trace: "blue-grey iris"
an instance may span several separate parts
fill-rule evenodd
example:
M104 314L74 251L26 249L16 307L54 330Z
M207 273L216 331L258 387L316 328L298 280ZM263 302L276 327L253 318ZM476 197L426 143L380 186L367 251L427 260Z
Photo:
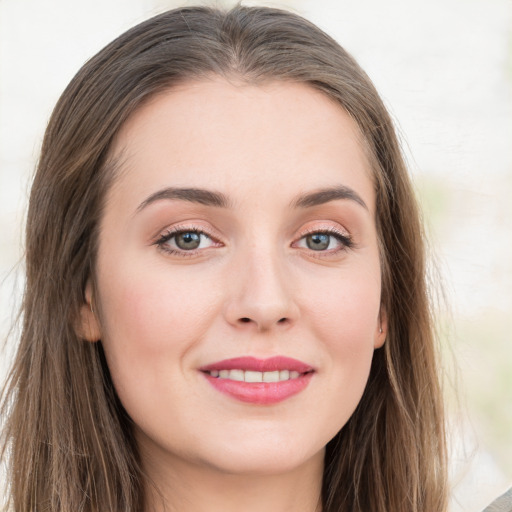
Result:
M192 250L198 248L200 244L201 235L199 233L191 232L184 232L176 235L175 238L175 242L177 247L183 250Z
M324 250L328 248L330 241L330 235L321 233L317 233L306 236L306 240L307 248L317 251Z

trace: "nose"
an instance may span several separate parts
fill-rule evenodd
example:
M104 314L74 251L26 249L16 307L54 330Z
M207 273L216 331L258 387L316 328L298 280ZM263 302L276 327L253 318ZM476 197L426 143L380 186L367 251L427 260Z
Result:
M295 300L294 282L289 277L284 264L280 261L278 256L260 252L243 259L230 273L228 286L229 296L225 304L225 317L229 324L241 329L254 329L261 332L289 327L298 319L299 309Z

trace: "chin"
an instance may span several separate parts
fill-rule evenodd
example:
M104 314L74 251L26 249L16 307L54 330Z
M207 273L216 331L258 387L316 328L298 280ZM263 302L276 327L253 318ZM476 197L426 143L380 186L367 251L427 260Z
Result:
M316 457L323 466L325 446L309 446L300 440L299 435L294 439L284 439L280 436L269 439L257 434L252 438L242 443L232 442L219 444L214 448L210 440L208 448L208 456L203 458L202 462L222 473L242 475L267 475L288 473L298 469Z

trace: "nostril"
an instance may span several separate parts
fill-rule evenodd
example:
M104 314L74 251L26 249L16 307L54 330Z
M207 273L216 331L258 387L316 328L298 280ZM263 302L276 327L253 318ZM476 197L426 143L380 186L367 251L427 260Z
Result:
M239 323L243 323L244 324L253 322L253 319L252 319L248 317L240 317L238 320ZM289 320L289 318L285 317L283 317L276 321L277 324L284 324L288 322ZM258 324L258 322L254 322L257 324Z

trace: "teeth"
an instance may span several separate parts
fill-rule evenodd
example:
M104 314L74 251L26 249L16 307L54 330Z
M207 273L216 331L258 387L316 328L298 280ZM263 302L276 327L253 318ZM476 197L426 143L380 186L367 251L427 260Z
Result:
M279 380L287 380L290 378L290 374L289 370L281 370L279 373Z
M279 371L274 371L272 372L265 372L262 374L263 382L278 382L279 380Z
M300 378L300 373L296 371L285 370L277 371L262 372L237 369L231 370L213 370L208 372L212 377L216 377L224 379L228 379L236 381L243 381L252 383L259 382L265 382L267 383L283 381Z
M245 371L245 379L243 379L247 382L262 382L263 380L263 374L262 372L252 371Z
M242 370L233 370L229 371L229 378L232 380L240 381L244 381L244 371Z

